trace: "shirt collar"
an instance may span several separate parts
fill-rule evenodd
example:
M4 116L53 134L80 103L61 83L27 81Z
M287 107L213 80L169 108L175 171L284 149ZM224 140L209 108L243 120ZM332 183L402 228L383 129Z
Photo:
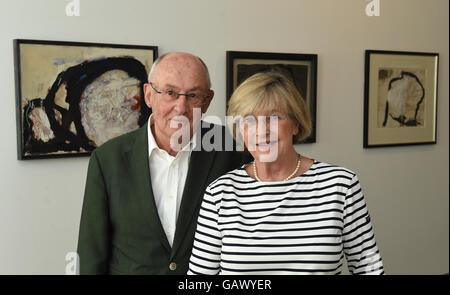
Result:
M152 132L151 126L152 122L152 113L149 118L147 126L148 130L148 145L149 157L150 157L153 151L156 150L162 152L167 152L159 147L156 141ZM197 125L199 125L194 132L194 134L188 144L185 145L179 153L182 152L190 152L195 149L197 142L197 138L201 124L201 122Z

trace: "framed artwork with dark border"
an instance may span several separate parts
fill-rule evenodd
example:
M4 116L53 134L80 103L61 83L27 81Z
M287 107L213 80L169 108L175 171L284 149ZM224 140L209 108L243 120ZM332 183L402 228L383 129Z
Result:
M41 158L69 157L90 155L93 150L108 140L136 129L144 125L152 111L145 105L143 86L147 81L148 72L158 55L158 46L149 46L72 42L13 39L15 67L17 138L17 152L19 160Z
M364 111L364 148L424 144L436 144L437 102L438 70L439 53L406 52L396 51L365 50L365 88Z
M226 71L227 87L226 94L227 98L226 103L226 107L228 110L228 103L234 90L239 84L252 75L256 73L274 70L282 73L293 81L296 87L309 106L311 115L313 128L311 134L303 143L312 143L316 142L316 104L317 82L317 54L276 53L257 52L227 51L226 60Z

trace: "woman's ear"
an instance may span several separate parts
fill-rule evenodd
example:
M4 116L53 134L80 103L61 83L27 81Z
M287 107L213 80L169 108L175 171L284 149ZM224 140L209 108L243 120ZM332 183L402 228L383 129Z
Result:
M293 135L295 136L299 134L300 130L299 131L300 127L299 123L296 123L294 126L293 131Z

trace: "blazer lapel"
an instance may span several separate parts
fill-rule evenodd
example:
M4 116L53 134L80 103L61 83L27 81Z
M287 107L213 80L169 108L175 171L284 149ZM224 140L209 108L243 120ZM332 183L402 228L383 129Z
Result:
M178 219L177 217L176 229L172 252L173 256L182 244L185 236L192 224L197 222L197 216L196 211L200 204L203 198L204 191L210 170L214 161L215 153L213 152L197 151L192 151L182 199Z
M136 197L138 205L141 211L140 213L147 217L150 230L157 238L165 249L170 253L170 246L162 226L156 206L152 189L149 165L148 142L148 127L146 123L138 132L134 143L128 153L130 164L133 169L130 170L134 172L135 188L137 193Z

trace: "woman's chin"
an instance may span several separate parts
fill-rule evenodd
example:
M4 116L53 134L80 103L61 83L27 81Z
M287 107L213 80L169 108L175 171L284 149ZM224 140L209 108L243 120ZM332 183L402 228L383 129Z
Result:
M271 145L267 145L257 146L254 151L250 151L250 152L255 159L259 162L273 162L277 160L278 156L278 146L275 144Z

